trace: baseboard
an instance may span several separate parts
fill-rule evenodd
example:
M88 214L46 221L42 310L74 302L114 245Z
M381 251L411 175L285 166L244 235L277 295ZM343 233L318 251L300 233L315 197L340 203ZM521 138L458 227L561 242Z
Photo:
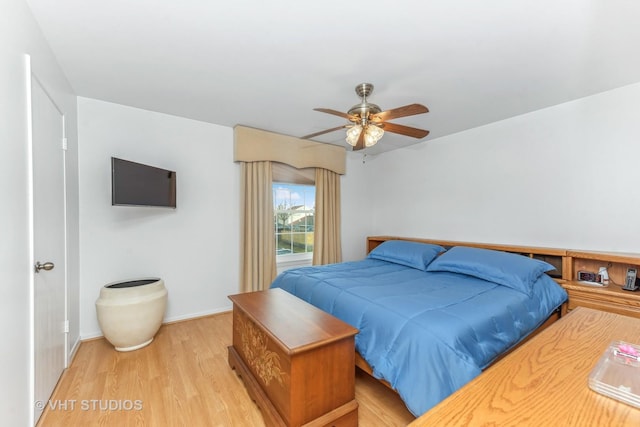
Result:
M102 338L103 336L102 332L95 332L90 334L82 335L80 338L80 340L84 342L85 341Z
M69 353L67 363L67 367L71 365L73 361L81 343L81 341L80 337L78 337L71 348L71 349Z
M203 317L229 312L232 310L232 306L226 306L228 307L217 308L217 309L177 316L168 317L163 320L163 324L168 324L185 321L192 320ZM80 337L78 341L87 341L102 338L104 335L100 332L95 332L93 333L85 334Z
M179 316L175 316L164 319L163 324L167 324L174 323L182 321L191 320L202 317L206 317L212 315L228 312L232 310L232 306L226 306L228 307L217 308L219 309L210 310L202 312Z

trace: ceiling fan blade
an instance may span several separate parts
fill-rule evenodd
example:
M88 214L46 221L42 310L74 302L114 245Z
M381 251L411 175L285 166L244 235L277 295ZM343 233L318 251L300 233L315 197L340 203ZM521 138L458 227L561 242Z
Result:
M371 120L378 122L380 122L402 117L426 113L429 111L427 107L423 105L419 104L412 104L388 110L375 114L371 115Z
M397 124L385 122L382 127L385 132L390 132L412 137L417 138L422 138L426 137L430 131Z
M361 131L359 136L357 142L352 151L356 151L361 150L365 148L364 139L365 132L363 131Z
M353 121L355 117L346 113L331 109L323 108L315 108L314 111L324 112L325 113L334 115L345 118L348 120Z
M339 126L334 128L328 129L314 133L301 137L303 139L310 139L317 136L327 133L346 128L346 127L350 125L346 124L345 125Z

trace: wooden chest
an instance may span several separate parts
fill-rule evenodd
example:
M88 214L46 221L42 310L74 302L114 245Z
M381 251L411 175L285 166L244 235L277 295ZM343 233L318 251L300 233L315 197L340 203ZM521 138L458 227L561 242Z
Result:
M265 291L240 294L228 297L233 301L233 343L228 349L229 364L242 377L250 395L261 409L267 425L286 426L356 426L358 422L358 405L355 399L355 358L354 337L358 330L279 288Z

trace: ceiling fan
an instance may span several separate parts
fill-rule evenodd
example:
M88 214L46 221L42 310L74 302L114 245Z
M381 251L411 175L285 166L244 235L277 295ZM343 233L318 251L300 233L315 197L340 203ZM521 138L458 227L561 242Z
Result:
M355 87L356 94L361 98L361 103L355 105L346 113L331 109L323 108L315 108L314 110L345 118L350 121L344 125L303 136L302 139L309 139L327 133L346 128L346 142L352 146L354 151L375 145L383 135L385 131L417 138L425 138L430 131L397 124L389 123L388 120L425 113L430 110L422 104L411 104L381 112L379 105L367 102L367 98L373 90L374 86L369 83L362 83Z

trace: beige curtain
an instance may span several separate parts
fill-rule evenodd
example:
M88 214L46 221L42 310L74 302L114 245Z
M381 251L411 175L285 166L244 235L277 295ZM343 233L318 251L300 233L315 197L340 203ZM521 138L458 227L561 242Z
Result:
M340 214L341 210L340 191L340 175L334 172L320 168L316 168L315 184L316 188L314 241L313 260L313 265L337 263L342 261L341 244L341 227Z
M268 289L276 275L275 240L273 217L272 186L272 164L268 161L259 161L257 162L241 162L241 213L242 217L241 242L241 258L240 291L247 292Z

